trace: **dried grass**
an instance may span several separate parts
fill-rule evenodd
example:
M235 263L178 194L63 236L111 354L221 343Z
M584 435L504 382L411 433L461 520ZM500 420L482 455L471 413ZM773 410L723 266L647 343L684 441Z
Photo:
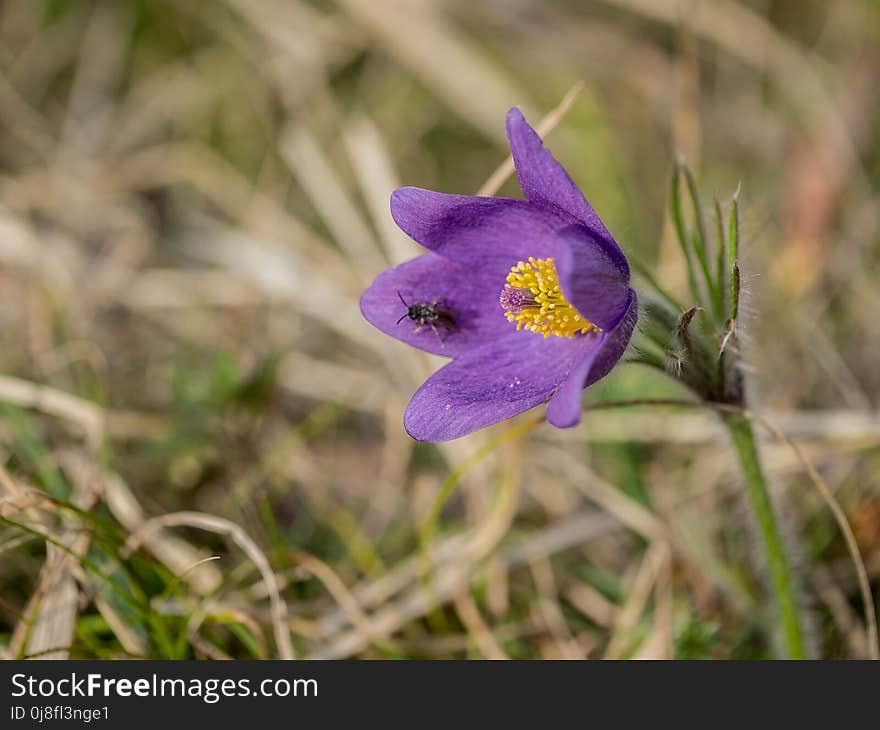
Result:
M613 0L590 8L564 4L341 0L319 6L299 0L226 0L207 18L169 0L134 7L109 0L48 5L41 1L0 5L0 292L0 353L0 645L5 656L198 658L283 657L759 657L771 643L756 618L763 601L735 472L711 413L597 410L577 429L561 432L520 422L439 447L416 446L403 434L399 418L411 391L440 362L375 333L360 316L357 297L374 274L419 252L388 216L388 193L402 183L484 195L515 190L503 140L503 113L518 103L537 125L630 253L660 262L664 283L682 280L679 263L662 249L666 176L676 150L699 162L706 191L743 188L746 318L755 400L779 440L763 443L765 462L787 499L789 525L809 563L804 586L823 631L814 641L824 657L876 656L871 590L880 575L880 511L876 272L878 219L874 98L880 55L861 4L782 3L773 18L743 3ZM591 393L590 401L680 398L677 388L626 365ZM805 471L822 496L799 487Z

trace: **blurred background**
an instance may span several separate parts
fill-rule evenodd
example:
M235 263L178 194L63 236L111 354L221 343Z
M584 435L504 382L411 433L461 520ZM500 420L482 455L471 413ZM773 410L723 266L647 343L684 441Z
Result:
M440 363L383 336L361 320L357 297L379 271L419 253L388 216L389 193L401 183L463 194L476 191L507 156L502 120L515 104L535 123L584 81L547 141L626 250L683 295L683 271L666 213L670 173L677 153L695 169L707 212L716 197L725 211L739 188L749 373L754 406L800 443L844 506L875 586L880 575L879 224L880 4L875 0L599 0L6 0L0 8L0 647L7 657L321 658L763 658L773 653L769 610L748 510L729 447L710 414L652 409L598 410L572 431L511 432L509 424L445 445L414 444L402 430L402 411L414 388ZM841 658L866 656L855 572L838 529L789 446L767 441L763 456L780 496L800 574L815 655ZM589 401L683 395L675 382L630 363L589 392Z

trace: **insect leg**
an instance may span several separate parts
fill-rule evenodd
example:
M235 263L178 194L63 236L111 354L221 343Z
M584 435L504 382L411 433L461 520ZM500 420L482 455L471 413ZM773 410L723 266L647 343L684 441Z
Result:
M433 320L429 324L432 330L437 337L441 343L445 345L445 341L439 329Z

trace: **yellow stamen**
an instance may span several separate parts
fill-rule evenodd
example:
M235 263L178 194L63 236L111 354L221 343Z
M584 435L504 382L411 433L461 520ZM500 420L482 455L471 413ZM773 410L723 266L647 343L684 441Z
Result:
M518 262L506 277L506 284L501 294L500 301L508 321L515 322L518 330L525 330L540 334L547 339L550 335L571 338L579 334L585 334L598 328L581 315L565 298L560 289L553 258L537 259L530 257L528 262Z

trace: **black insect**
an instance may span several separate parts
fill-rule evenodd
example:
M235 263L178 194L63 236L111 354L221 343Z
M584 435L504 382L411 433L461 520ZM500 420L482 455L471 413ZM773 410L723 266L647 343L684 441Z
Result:
M408 318L418 324L414 332L419 332L425 327L430 327L442 342L441 329L450 332L456 332L455 319L452 313L440 306L440 300L435 300L429 304L421 302L407 303L398 290L397 294L401 302L407 307L407 311L398 319L397 324Z

